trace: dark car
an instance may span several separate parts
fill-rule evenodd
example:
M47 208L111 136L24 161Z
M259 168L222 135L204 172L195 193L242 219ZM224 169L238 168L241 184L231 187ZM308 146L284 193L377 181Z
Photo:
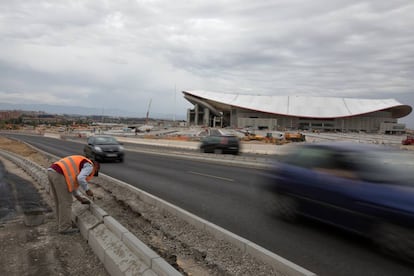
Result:
M237 155L240 151L240 142L238 137L237 136L225 135L210 135L212 136L207 136L203 138L200 145L200 149L202 152L209 153L228 153Z
M116 161L123 162L124 158L124 149L121 143L119 143L115 137L109 136L98 135L96 136L92 136L87 138L87 143L84 147L84 153L86 157L94 160L101 161Z
M283 218L291 220L303 216L336 226L370 238L389 251L410 261L414 261L414 154L407 152L369 145L334 142L319 144L307 144L295 147L280 160L276 161L264 175L267 189L274 194L275 211Z

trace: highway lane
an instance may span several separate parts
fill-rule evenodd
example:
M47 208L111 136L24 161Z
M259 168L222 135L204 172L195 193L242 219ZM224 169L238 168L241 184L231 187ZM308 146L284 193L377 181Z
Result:
M414 268L378 253L371 243L358 237L327 226L305 220L295 224L288 223L273 217L268 207L268 196L262 192L261 184L257 176L258 170L179 158L175 157L150 154L128 151L124 163L108 163L102 164L102 172L126 182L166 200L258 244L320 275L414 275ZM39 148L59 156L82 153L83 144L36 136L15 136Z

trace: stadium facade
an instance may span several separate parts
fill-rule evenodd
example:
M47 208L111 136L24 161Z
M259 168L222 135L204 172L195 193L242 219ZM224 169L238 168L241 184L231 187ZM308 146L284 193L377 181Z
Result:
M221 93L196 90L198 91L182 91L184 98L195 106L187 110L187 121L189 125L215 127L250 128L258 129L279 130L337 131L346 132L358 132L394 134L400 134L405 132L405 124L398 123L398 119L409 115L412 111L412 107L401 103L393 99L367 99L324 97L292 96L265 96Z

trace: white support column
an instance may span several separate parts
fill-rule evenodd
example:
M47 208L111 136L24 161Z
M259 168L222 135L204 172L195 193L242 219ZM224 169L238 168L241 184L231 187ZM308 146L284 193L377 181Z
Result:
M191 124L191 109L187 109L187 123L189 127Z
M210 110L208 108L204 108L204 112L203 123L205 126L210 127L209 120L210 114Z
M198 120L199 112L199 108L198 104L195 104L194 107L195 114L194 125L197 126L198 126Z

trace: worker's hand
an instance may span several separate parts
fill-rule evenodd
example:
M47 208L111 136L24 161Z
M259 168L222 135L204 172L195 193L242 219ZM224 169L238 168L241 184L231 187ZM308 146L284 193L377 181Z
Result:
M93 197L94 195L92 191L93 190L87 190L86 193L89 197Z

